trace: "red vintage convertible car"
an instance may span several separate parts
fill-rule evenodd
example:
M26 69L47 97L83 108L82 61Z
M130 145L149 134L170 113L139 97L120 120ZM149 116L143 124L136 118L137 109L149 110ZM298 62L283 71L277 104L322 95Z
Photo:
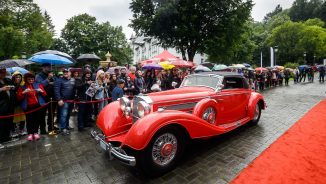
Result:
M262 95L251 90L245 78L238 74L227 72L206 72L189 75L185 78L181 84L180 88L161 92L152 93L145 95L135 96L132 101L125 97L106 106L100 113L97 121L97 125L103 132L91 131L92 135L102 149L109 153L110 158L115 158L124 163L131 166L137 166L147 174L154 176L161 175L173 169L185 150L187 141L194 139L202 139L226 133L244 124L249 123L253 125L257 124L260 118L262 109L265 109L266 105Z

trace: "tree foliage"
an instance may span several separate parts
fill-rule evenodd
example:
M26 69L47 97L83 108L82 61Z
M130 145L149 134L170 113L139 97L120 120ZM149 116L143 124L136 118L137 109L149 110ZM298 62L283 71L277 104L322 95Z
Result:
M62 46L63 42L67 44L69 52L67 52L71 54L75 57L77 57L81 54L90 53L94 53L98 55L104 59L105 55L109 50L112 55L114 60L121 64L131 62L131 57L132 51L129 46L126 39L125 35L122 31L122 27L117 27L111 26L109 22L106 22L101 24L96 21L96 18L91 16L87 14L82 14L77 16L70 18L62 31L61 36L63 40L56 42Z
M0 0L0 30L1 34L0 53L0 57L1 59L14 57L12 56L16 55L20 55L23 53L30 55L40 50L48 49L52 43L52 34L48 30L45 18L42 14L40 8L31 0Z
M289 13L290 16L292 21L305 21L309 19L315 18L319 18L322 10L322 7L323 3L325 4L324 0L296 0L294 1Z
M141 34L154 37L158 39L164 47L173 47L180 51L186 60L186 53L189 60L193 60L194 55L199 52L204 52L213 55L217 55L218 51L221 49L225 50L227 45L232 45L241 34L243 30L242 28L244 24L249 17L252 6L252 1L248 0L244 2L241 0L226 0L222 1L210 0L203 1L195 0L169 0L165 1L157 0L133 0L130 7L133 13L133 18L130 26L135 30L137 34Z
M305 22L294 22L290 21L274 29L269 37L267 42L271 46L277 45L279 49L278 53L278 57L281 59L283 64L286 62L294 62L303 61L305 58L309 63L313 63L314 56L319 57L325 56L326 50L326 29L320 27L320 20L314 20L308 20ZM316 25L311 25L312 21L318 24ZM306 53L307 57L303 58L303 53Z

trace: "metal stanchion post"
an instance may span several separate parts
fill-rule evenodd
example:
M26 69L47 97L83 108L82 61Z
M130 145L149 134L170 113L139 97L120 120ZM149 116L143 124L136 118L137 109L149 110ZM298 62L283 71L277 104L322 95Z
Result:
M54 128L54 116L52 102L52 98L50 98L50 112L51 110L50 114L51 112L52 126L52 131L47 134L51 135L56 135L57 133Z

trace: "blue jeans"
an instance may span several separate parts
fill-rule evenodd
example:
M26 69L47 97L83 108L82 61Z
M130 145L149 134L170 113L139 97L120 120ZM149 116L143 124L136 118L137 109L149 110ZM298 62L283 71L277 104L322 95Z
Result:
M71 103L64 103L64 105L59 108L60 118L60 128L61 130L66 129L69 127L69 122L70 116L73 106L73 104Z

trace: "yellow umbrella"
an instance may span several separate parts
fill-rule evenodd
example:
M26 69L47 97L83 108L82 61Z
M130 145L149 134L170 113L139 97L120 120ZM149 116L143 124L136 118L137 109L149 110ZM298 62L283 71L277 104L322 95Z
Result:
M167 61L163 61L165 62L158 62L160 63L158 64L162 66L164 70L169 70L175 67L174 65Z

